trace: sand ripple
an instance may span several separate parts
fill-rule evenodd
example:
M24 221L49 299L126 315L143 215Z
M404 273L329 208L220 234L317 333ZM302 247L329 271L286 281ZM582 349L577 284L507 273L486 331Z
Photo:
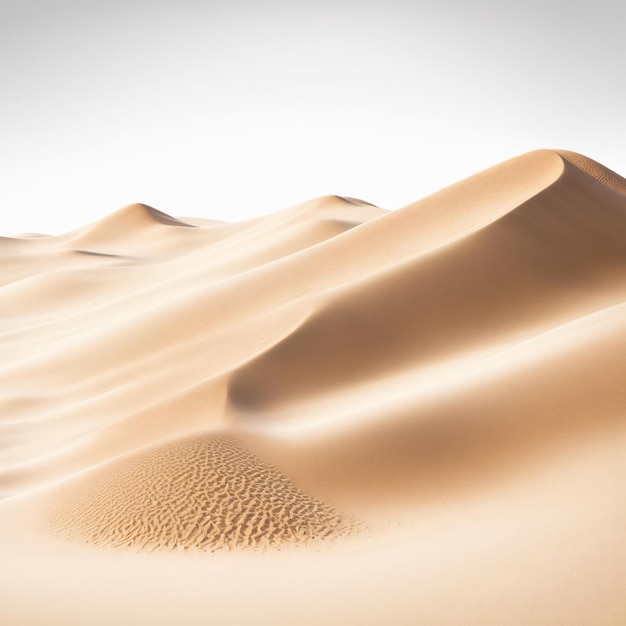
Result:
M58 500L52 515L53 527L63 535L84 540L94 544L121 547L217 550L221 549L278 547L284 544L304 544L345 534L350 530L350 523L329 506L303 493L275 468L259 460L235 436L210 434L176 441L114 461L84 477Z

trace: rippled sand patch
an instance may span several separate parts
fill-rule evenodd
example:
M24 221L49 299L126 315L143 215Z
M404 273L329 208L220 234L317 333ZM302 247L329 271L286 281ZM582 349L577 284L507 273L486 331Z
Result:
M205 434L170 443L120 459L92 472L67 488L54 505L52 524L61 535L82 540L92 544L120 547L211 550L250 548L254 549L306 544L343 535L350 531L351 524L334 509L304 493L276 469L257 458L236 437L225 434Z

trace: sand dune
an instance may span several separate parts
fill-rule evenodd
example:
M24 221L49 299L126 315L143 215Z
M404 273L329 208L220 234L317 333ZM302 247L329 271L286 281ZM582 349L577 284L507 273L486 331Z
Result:
M2 569L0 619L9 624L122 623L184 623L247 623L620 624L626 619L626 501L620 478L626 468L626 179L576 153L541 150L512 159L398 210L387 211L355 198L325 196L264 217L234 224L194 218L174 218L144 204L130 204L97 222L60 236L26 235L0 238L0 541L7 565Z

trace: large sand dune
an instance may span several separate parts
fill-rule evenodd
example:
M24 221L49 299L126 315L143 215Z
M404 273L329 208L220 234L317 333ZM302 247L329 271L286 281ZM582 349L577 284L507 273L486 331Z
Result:
M0 622L8 624L622 624L626 622L626 360L626 180L583 155L543 150L519 156L392 213L353 198L327 196L263 217L235 224L167 215L142 203L128 206L95 223L60 236L24 235L0 238Z

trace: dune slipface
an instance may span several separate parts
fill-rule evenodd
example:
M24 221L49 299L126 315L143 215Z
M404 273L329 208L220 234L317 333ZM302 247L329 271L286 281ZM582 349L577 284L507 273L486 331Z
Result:
M143 204L130 205L93 224L59 236L25 235L0 238L0 547L2 551L0 621L9 624L207 623L340 624L622 624L626 619L626 502L621 478L626 467L626 180L599 164L576 153L542 150L519 156L391 213L355 198L325 196L267 216L235 224L167 215Z

